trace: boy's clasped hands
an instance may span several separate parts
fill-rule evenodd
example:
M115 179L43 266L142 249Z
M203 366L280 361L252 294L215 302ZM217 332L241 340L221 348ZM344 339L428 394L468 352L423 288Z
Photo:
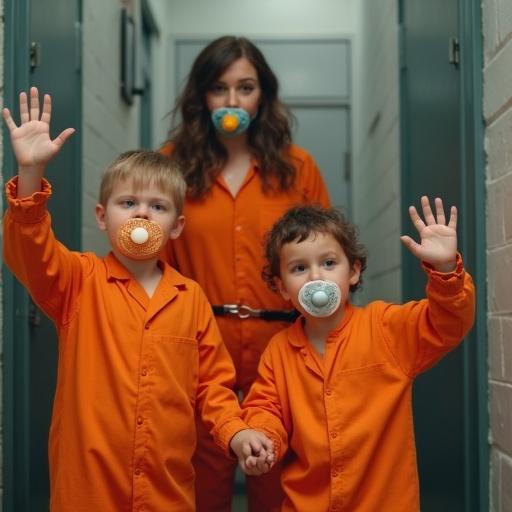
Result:
M272 467L275 461L273 442L269 440L267 436L261 432L250 429L238 431L230 441L230 446L237 457L240 468L248 475L257 476L268 472Z

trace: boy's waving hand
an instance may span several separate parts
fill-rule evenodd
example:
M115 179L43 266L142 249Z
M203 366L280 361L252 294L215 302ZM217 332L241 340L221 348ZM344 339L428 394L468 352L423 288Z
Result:
M457 210L455 206L451 207L448 223L446 223L442 200L439 198L435 198L435 216L432 210L427 196L422 196L421 201L424 219L424 221L420 216L414 206L409 206L409 211L410 217L414 225L420 236L420 243L415 242L410 236L401 236L401 240L404 244L416 257L429 264L437 271L447 273L453 271L456 266L457 244L457 235L456 231L457 221Z
M50 160L58 153L65 142L74 132L73 128L64 129L53 141L50 137L49 127L51 118L51 99L49 95L44 94L42 113L40 110L38 89L34 86L30 90L30 107L26 92L20 92L19 102L21 123L17 127L8 108L3 108L3 117L10 132L11 143L18 165L19 182L18 187L18 197L25 197L40 189L40 180L43 176L45 167Z

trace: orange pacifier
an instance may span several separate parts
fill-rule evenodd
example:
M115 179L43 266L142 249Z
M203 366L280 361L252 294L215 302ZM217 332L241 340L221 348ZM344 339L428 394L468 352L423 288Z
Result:
M230 133L234 132L238 127L239 123L238 119L235 115L228 113L222 118L221 124L224 131Z
M155 257L161 249L164 243L164 234L162 229L157 223L141 218L132 218L127 221L119 228L117 236L117 244L120 252L126 257L139 260L149 259Z
M234 137L248 129L251 120L249 113L241 108L235 108L223 107L212 111L211 117L216 130L224 136L229 137Z

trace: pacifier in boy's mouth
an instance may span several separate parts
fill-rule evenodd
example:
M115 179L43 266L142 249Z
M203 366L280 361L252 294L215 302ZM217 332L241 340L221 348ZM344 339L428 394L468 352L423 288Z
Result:
M341 293L340 289L336 283L330 281L318 280L314 280L304 284L299 291L298 298L299 302L306 312L315 317L327 317L334 313L339 307L341 300Z
M155 257L163 247L164 243L164 234L162 229L156 222L141 218L132 218L127 221L119 228L117 236L117 245L121 253L128 258L140 260L149 259Z
M233 137L242 133L248 128L251 121L249 113L241 108L231 108L223 107L213 111L211 115L212 120L215 127L218 132L227 137Z

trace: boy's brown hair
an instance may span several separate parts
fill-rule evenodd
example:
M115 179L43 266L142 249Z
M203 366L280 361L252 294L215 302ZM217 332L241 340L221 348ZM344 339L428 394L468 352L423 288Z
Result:
M292 207L278 220L267 234L265 241L265 256L267 261L262 273L262 277L271 290L277 291L275 278L280 276L280 255L283 245L294 241L301 242L307 239L311 234L318 233L330 234L337 240L344 252L352 268L357 261L361 264L359 283L350 286L351 292L359 288L362 283L362 274L366 267L366 261L367 255L366 250L359 240L356 226L348 221L341 212L333 208L325 208L315 205Z
M167 157L157 152L148 150L125 151L104 171L99 192L99 202L105 207L112 192L115 183L119 181L131 181L135 191L139 191L153 184L172 199L178 216L182 212L186 191L186 184L180 168Z

